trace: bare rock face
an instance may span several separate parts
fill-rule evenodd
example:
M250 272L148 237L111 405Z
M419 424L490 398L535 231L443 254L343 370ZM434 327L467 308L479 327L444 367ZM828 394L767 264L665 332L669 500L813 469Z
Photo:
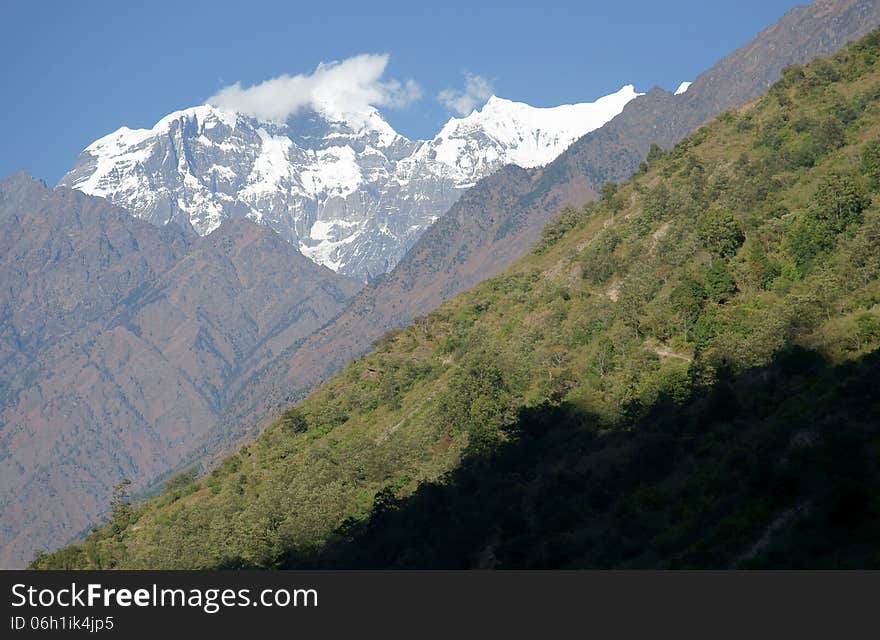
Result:
M107 201L64 188L51 189L21 173L0 183L0 382L0 565L23 566L37 548L54 547L77 535L107 508L111 486L126 476L139 488L184 460L214 426L243 379L290 345L300 341L335 316L361 285L314 263L268 229L245 221L231 221L203 238L172 224L160 228L137 219Z
M880 3L873 0L819 0L808 6L794 8L746 45L728 55L675 95L656 88L627 102L621 113L603 126L584 135L545 167L528 170L511 167L490 175L463 194L450 210L427 230L391 273L362 291L343 314L318 333L288 351L255 379L229 409L224 423L231 425L260 419L268 407L279 407L302 396L317 381L341 368L350 359L365 352L384 331L403 325L454 295L495 274L526 253L538 238L542 226L567 203L577 207L595 198L604 182L628 179L645 158L652 143L667 148L723 111L743 104L765 92L780 77L782 68L834 52L880 25Z

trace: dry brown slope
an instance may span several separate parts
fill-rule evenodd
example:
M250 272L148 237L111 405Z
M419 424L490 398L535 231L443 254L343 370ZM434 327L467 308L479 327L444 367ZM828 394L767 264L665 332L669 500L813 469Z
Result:
M0 565L23 566L35 549L64 543L96 519L108 503L110 488L124 476L133 479L136 490L188 457L217 422L237 384L287 345L305 337L335 316L360 285L308 260L270 230L242 221L226 224L205 238L195 238L173 225L161 228L137 220L106 201L63 188L51 190L25 175L0 182L0 440Z

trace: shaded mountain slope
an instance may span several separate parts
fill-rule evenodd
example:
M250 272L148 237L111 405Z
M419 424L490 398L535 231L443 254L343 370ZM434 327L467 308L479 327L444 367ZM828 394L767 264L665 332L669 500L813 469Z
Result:
M618 189L606 189L601 202L566 212L547 225L533 251L500 274L379 340L374 351L354 361L202 479L179 478L151 502L114 509L108 525L81 543L35 559L34 567L281 567L322 561L383 566L728 566L876 566L877 501L878 407L872 389L880 339L880 30L833 57L792 69L764 96L711 122L652 161ZM470 522L446 553L414 537L466 520L478 501L498 499Z
M369 519L340 528L333 543L317 553L291 551L279 564L286 568L466 569L471 568L790 568L859 569L880 567L875 543L880 533L880 505L873 498L880 487L880 470L870 448L880 441L880 403L874 391L880 383L880 351L831 366L819 353L796 349L782 353L768 365L721 378L685 400L662 397L626 429L601 430L601 418L572 404L544 405L523 410L508 431L509 439L488 455L471 457L441 482L423 484L414 495L402 499L387 491L375 501Z

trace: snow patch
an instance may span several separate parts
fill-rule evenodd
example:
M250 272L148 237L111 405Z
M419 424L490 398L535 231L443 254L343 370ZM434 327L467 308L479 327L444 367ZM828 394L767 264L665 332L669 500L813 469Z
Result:
M247 180L247 186L241 192L242 197L276 192L282 185L286 178L290 177L291 167L289 161L288 151L293 144L289 138L281 136L272 136L262 127L256 130L262 144L260 152L254 162L253 167Z
M323 196L344 198L355 192L364 181L356 152L351 146L335 146L313 152L312 156L314 160L311 166L301 172L301 181L305 189L316 198Z

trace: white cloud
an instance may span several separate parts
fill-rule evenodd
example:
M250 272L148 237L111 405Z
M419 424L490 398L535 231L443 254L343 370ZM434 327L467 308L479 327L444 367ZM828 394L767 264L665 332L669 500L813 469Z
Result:
M415 81L381 80L390 58L387 54L362 54L337 62L321 63L311 75L283 75L246 88L237 83L226 87L207 100L207 103L266 120L282 122L305 106L326 106L343 113L359 113L371 106L403 107L420 98L422 94L421 89Z
M445 89L438 94L438 99L446 108L463 116L468 115L474 108L483 104L495 92L492 84L485 78L465 71L465 86L463 91L451 89Z

